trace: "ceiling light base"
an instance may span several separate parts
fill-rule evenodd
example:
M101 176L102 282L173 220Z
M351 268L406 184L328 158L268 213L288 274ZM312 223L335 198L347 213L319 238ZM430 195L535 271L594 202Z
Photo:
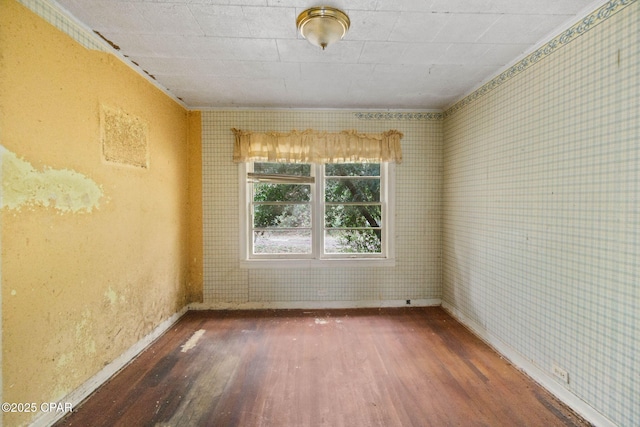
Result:
M329 6L323 6L321 7L313 7L302 12L297 19L297 27L303 37L309 41L313 45L320 47L324 50L329 45L343 38L350 26L350 21L348 16L340 10Z

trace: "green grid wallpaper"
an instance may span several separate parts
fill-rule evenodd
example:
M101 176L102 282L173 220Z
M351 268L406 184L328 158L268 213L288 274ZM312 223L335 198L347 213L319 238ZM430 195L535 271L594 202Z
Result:
M375 114L344 111L285 111L255 110L250 111L206 111L202 113L203 149L204 304L228 303L232 304L325 301L394 301L410 299L441 299L441 246L442 115L404 112ZM232 127L254 131L278 131L303 130L309 128L334 132L346 129L355 129L362 132L378 132L393 129L403 132L402 146L404 159L402 164L396 165L396 266L375 268L246 269L239 267L238 178L238 165L232 162L233 136Z
M478 98L445 112L444 126L443 239L443 301L549 374L554 363L568 371L570 381L565 387L619 426L640 426L640 6L638 2L608 2L607 7L624 4L628 6Z

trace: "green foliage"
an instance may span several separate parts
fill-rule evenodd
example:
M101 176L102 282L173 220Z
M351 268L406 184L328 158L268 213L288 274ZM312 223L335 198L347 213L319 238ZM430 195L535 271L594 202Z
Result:
M339 235L337 237L339 242L341 243L340 252L345 253L379 253L381 250L381 238L372 230L341 230Z
M311 190L309 184L289 184L255 183L254 188L254 202L293 202L289 204L257 204L254 211L254 226L259 228L278 227L311 227L311 218L308 205L302 203L310 201ZM255 173L310 176L310 164L264 163L255 163L254 168Z
M311 217L308 204L300 204L300 202L310 202L310 185L257 183L259 184L254 184L254 201L261 202L277 201L288 202L293 202L290 204L259 204L255 205L254 214L254 226L259 228L276 227L309 227L311 224Z
M310 176L311 166L310 164L277 163L276 163L254 163L254 172L258 173L269 174L280 174L289 175L306 176Z
M333 164L326 165L325 200L327 204L325 215L325 226L330 229L329 235L339 242L338 253L375 253L381 250L381 230L360 230L352 228L366 228L379 227L381 222L381 205L353 204L344 203L376 203L380 201L380 164ZM259 183L254 185L254 202L292 202L275 204L256 204L254 211L254 226L258 228L285 227L311 227L311 214L309 210L310 194L311 189L309 184L283 184ZM271 163L256 163L255 172L310 176L310 165L277 164Z

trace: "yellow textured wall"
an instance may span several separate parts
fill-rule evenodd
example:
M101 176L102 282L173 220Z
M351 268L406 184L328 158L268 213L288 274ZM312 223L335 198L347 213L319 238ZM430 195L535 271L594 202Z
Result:
M3 401L14 402L48 402L63 398L185 305L189 298L197 298L197 285L189 290L189 204L198 203L198 197L189 198L189 156L189 134L200 137L190 126L189 112L111 54L88 50L13 0L0 2L0 153L2 172L1 244L2 250ZM102 148L101 112L105 109L136 123L141 134L146 132L147 168L105 160ZM35 414L4 414L4 425L27 424Z
M203 302L203 220L202 189L202 119L200 111L191 111L189 114L189 275L187 293L188 302Z

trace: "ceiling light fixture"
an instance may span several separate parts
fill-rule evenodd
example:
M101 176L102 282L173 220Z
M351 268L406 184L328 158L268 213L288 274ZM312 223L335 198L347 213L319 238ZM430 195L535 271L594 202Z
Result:
M350 21L348 16L340 10L329 6L322 6L308 9L302 12L297 19L297 27L303 37L307 39L313 45L320 47L324 50L327 46L343 38L350 26Z

